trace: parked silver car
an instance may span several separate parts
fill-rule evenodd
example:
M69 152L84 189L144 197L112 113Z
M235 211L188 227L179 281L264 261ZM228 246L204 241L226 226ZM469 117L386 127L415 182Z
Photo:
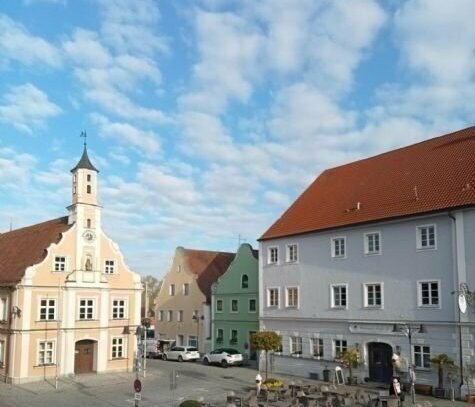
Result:
M236 349L228 348L219 348L204 355L203 360L203 364L207 365L210 364L218 364L225 368L231 365L242 365L243 361L243 357L241 353L239 353Z
M196 347L184 346L174 346L168 350L163 353L162 358L164 360L176 360L180 362L185 361L195 361L200 359L200 355Z

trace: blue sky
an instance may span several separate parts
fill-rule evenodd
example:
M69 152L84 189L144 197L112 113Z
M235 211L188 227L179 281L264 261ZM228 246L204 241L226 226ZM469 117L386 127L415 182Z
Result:
M87 130L90 158L100 170L100 199L104 208L103 222L106 232L119 243L129 265L140 273L160 277L167 271L175 246L213 250L236 250L239 236L252 244L323 169L472 125L475 100L475 2L471 0L342 1L296 0L191 1L67 0L2 0L0 4L0 232L8 230L10 223L16 228L64 215L70 200L70 171L82 152L81 130Z

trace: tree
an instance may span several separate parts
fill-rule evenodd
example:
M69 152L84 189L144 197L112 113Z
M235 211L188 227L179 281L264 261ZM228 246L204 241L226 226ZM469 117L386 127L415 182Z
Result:
M430 360L431 364L438 369L438 388L443 389L444 387L444 371L452 369L455 367L455 362L448 355L444 354L438 354Z
M352 369L358 367L360 362L359 353L359 351L355 348L353 349L344 350L339 356L339 359L345 367L349 369L349 384L352 384Z
M154 277L150 275L141 278L142 282L144 286L144 290L141 303L144 319L154 315L154 303L157 296L159 292L161 285L161 281ZM145 285L147 283L148 308L149 309L145 310L146 305L145 290Z
M270 331L260 331L252 334L251 339L251 343L253 348L259 351L265 351L265 378L267 381L268 373L268 355L270 351L275 351L281 348L281 338L276 332Z

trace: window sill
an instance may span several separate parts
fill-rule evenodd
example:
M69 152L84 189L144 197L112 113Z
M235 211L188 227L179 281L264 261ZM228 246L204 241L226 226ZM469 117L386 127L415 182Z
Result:
M418 308L421 309L434 309L438 310L442 308L441 307L440 305L418 305Z
M417 247L416 250L417 252L432 251L436 251L437 249L437 247Z
M45 320L46 319L42 319L34 321L37 323L45 323L56 322L56 323L61 321L56 319L51 319Z
M299 263L299 261L297 260L294 261L286 260L285 264L288 265L298 265Z
M37 368L53 367L57 365L54 363L49 363L47 364L41 364L35 365L32 367Z
M333 306L332 305L331 310L347 310L347 307L345 306Z
M383 254L380 252L369 252L364 254L366 255L364 256L370 257L375 256L379 256Z
M95 319L77 319L76 322L99 322L99 320Z
M118 357L116 358L112 358L108 360L110 361L117 361L126 360L129 358L125 357Z
M384 308L380 305L373 305L375 306L369 305L365 305L363 309L368 310L381 310Z

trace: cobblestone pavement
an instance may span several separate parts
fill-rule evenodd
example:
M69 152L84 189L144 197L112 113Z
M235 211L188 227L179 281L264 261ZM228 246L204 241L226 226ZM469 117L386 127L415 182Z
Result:
M198 363L188 363L166 362L159 360L150 360L148 364L145 378L140 375L142 383L142 398L139 404L142 407L158 406L163 407L177 407L182 400L203 398L205 401L223 405L227 392L233 391L238 395L243 395L254 386L256 370L248 368L232 368L224 369L212 366L203 366ZM49 380L19 385L0 384L0 407L54 407L58 406L87 407L134 406L134 395L133 382L136 374L131 373L99 374L92 374L60 379L58 389L55 389L54 382ZM417 403L424 407L431 405L435 407L456 407L467 406L467 403L455 402L427 397L417 396ZM170 390L170 377L172 373L178 374L176 390ZM276 375L274 375L288 381L301 379L296 377ZM406 398L405 407L412 407L410 399Z

